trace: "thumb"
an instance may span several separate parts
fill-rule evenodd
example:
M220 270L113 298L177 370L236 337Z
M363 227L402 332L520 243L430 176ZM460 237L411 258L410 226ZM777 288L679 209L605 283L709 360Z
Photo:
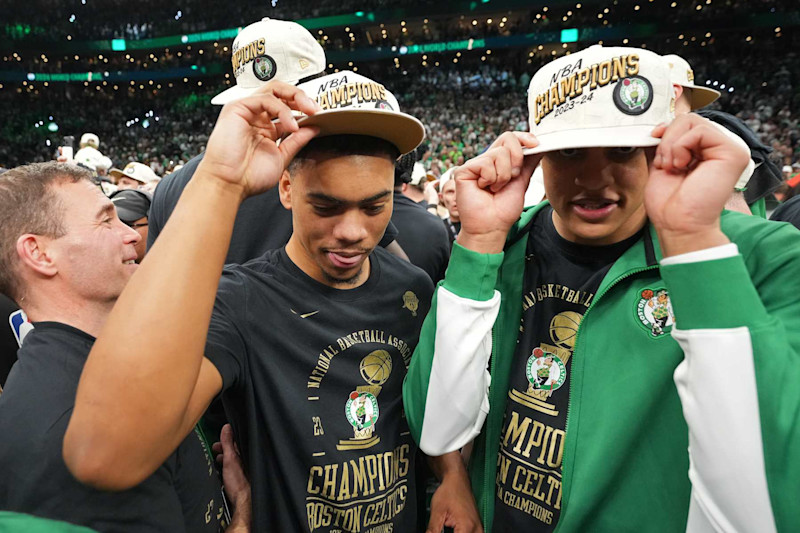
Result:
M309 141L315 137L319 132L319 128L315 127L301 127L300 129L282 140L278 146L285 162L284 167L295 157L300 150L307 145Z
M222 450L225 454L233 452L234 450L233 432L230 424L225 424L221 431L220 438L220 442L222 446Z

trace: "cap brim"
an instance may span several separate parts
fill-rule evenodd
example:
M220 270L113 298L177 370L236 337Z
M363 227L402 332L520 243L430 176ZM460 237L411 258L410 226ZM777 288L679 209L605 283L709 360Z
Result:
M536 154L565 149L600 147L646 147L659 145L661 139L653 137L651 134L656 125L642 125L566 130L536 136L540 144L533 148L523 149L523 155Z
M358 109L322 111L298 120L298 125L305 126L315 126L321 129L319 136L343 135L347 134L364 135L383 139L395 145L402 155L411 152L421 143L425 136L424 126L418 119L404 113L374 109L363 109Z
M704 107L710 104L716 100L721 96L720 92L716 90L700 86L695 85L691 87L692 91L692 96L691 109L696 110Z
M230 102L250 96L264 85L248 88L244 88L238 85L234 85L212 98L211 103L213 105L224 105ZM279 80L295 86L298 80Z
M147 213L141 215L139 212L120 205L115 205L115 206L119 219L127 223L133 222L146 216L147 216Z

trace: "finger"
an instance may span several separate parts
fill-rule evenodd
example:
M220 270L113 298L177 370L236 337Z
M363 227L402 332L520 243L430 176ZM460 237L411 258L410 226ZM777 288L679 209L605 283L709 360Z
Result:
M215 453L221 453L223 452L222 443L220 442L216 442L212 444L212 451Z
M479 171L477 182L478 187L485 189L489 188L497 180L496 172L493 160L485 155L478 158L476 161Z
M240 113L244 112L246 121L251 124L262 118L259 116L265 112L271 120L277 118L288 131L296 131L298 127L296 120L292 114L291 108L283 101L270 94L258 94L229 103L223 108L223 113Z
M319 133L319 128L313 127L303 127L282 140L279 147L284 159L284 167L288 166L288 164L308 143L312 139Z
M444 509L441 509L437 506L432 506L431 515L428 526L425 533L441 533L444 527L445 517L446 519L446 513Z
M496 180L490 187L491 192L496 192L502 189L509 181L512 177L512 165L510 148L503 146L492 150L493 154L493 161L495 169Z
M321 109L319 105L301 89L294 85L278 81L272 81L253 93L255 95L272 95L279 99L283 100L288 106L307 115L312 115Z

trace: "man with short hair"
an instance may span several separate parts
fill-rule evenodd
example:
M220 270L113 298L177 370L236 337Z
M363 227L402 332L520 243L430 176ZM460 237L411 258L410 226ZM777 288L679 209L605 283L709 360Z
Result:
M113 205L91 181L91 173L76 166L50 162L17 167L0 176L0 291L17 301L35 326L24 340L0 398L0 434L4 435L0 453L0 509L88 526L103 531L204 531L215 533L226 525L223 496L211 456L194 430L177 443L176 449L163 456L153 472L122 492L108 492L91 488L77 481L68 471L62 456L62 444L86 358L109 313L135 269L135 245L142 237L118 219ZM136 442L140 428L127 436ZM132 331L141 332L143 327L129 327Z
M800 235L792 228L722 209L748 159L748 153L703 117L688 113L673 119L671 105L674 94L667 67L658 55L643 49L595 46L554 60L534 74L528 93L531 133L504 133L488 151L459 168L455 179L462 226L445 279L436 292L403 388L408 423L423 452L434 455L453 451L474 440L470 464L471 482L486 532L527 531L793 531L800 528L800 516L793 496L800 464L794 445L800 438L800 326L800 278ZM534 169L541 159L548 202L523 211L523 194ZM460 501L445 492L431 512L437 517Z
M126 488L149 474L199 418L213 398L221 394L253 487L253 531L413 531L416 517L413 475L415 449L402 413L402 382L433 287L425 272L377 247L391 216L395 159L415 148L425 135L419 120L399 112L397 100L384 86L352 72L339 72L294 87L277 81L224 106L194 178L189 182L169 222L117 306L86 367L64 447L66 461L77 478L96 486ZM245 264L223 266L237 211L244 199L275 187L294 220L289 243ZM125 323L131 315L150 317L144 332L132 333ZM130 428L139 428L135 443L125 437Z
M136 259L136 263L140 263L146 254L146 242L148 234L148 216L152 198L150 194L142 190L130 189L123 189L115 192L109 197L114 205L118 216L122 222L135 230L140 235L141 239L136 243L135 250L137 255Z

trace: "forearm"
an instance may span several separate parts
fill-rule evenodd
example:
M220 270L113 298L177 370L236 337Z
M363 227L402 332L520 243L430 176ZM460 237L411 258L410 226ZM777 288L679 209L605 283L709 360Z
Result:
M437 479L441 481L448 477L454 477L463 476L469 483L465 465L464 465L460 451L454 451L440 456L428 456L428 462Z
M187 187L159 238L119 298L91 352L81 378L73 414L65 437L64 452L68 467L81 458L98 456L99 464L127 465L136 470L154 470L172 452L195 422L186 410L198 380L214 298L228 246L236 213L242 197L239 191L206 174L201 164L196 175ZM131 317L138 317L137 327L131 327Z
M404 387L404 400L410 427L422 450L427 454L436 456L459 449L479 433L488 411L488 389L491 379L487 370L487 365L492 349L491 331L500 307L500 295L494 288L498 268L503 255L487 255L473 253L458 245L453 248L452 259L443 284L436 290L435 305L425 322L419 345L414 355Z

